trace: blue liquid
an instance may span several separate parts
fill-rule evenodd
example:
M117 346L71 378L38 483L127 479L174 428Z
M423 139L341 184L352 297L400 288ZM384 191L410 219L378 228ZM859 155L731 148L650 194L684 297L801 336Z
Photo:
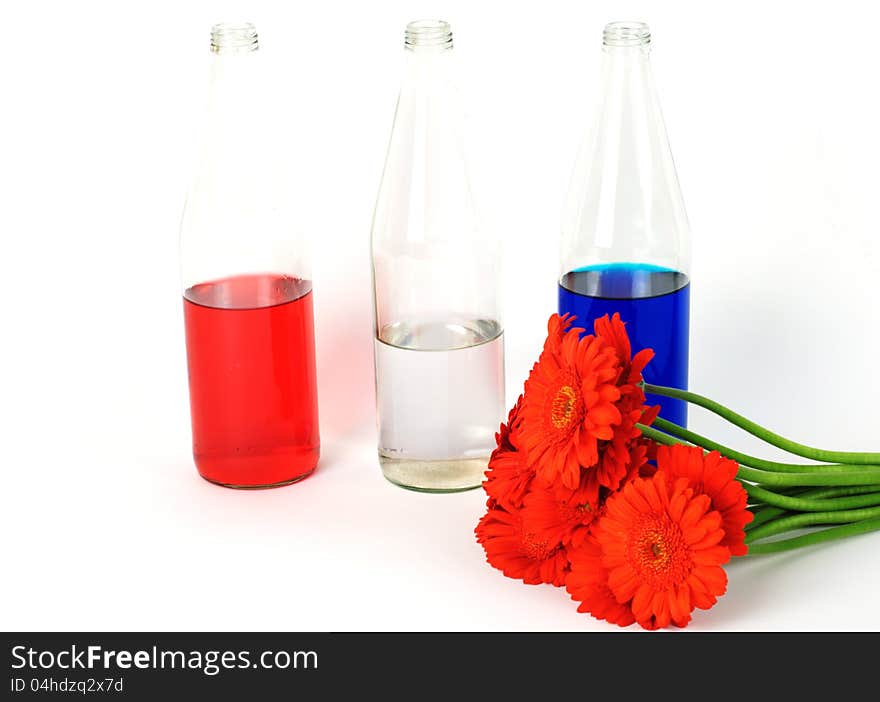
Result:
M626 325L634 353L644 348L653 348L655 355L644 371L645 382L684 389L688 388L689 278L683 273L647 264L620 263L585 267L568 273L561 278L559 285L559 312L577 315L576 325L584 327L592 334L593 320L606 314L610 316L617 312ZM687 402L648 394L648 404L660 404L662 417L684 427L687 421Z

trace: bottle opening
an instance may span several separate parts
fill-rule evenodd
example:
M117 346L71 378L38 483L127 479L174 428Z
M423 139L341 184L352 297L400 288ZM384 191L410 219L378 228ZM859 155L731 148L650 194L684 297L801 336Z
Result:
M218 23L213 26L211 32L211 50L215 53L246 53L258 50L258 36L254 24L246 23Z
M452 48L452 32L449 23L441 20L419 20L408 23L405 33L405 48L411 50L427 48L437 50L447 50Z
M629 47L648 46L651 40L651 36L649 27L646 23L633 21L619 21L607 24L604 29L603 36L603 43L605 46L618 47Z

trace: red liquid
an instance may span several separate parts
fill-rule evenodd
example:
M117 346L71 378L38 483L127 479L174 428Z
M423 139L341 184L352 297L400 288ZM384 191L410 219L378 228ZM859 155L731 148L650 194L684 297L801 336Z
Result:
M283 484L303 478L315 469L319 454L319 446L313 308L310 281L274 274L241 275L196 285L183 293L193 438L193 455L200 474L209 481L235 487L261 487Z

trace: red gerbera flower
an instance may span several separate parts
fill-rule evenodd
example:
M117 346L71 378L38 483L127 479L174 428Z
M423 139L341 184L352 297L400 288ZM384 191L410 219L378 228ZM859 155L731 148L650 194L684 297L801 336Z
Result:
M621 319L619 313L615 313L611 319L606 315L594 321L594 332L597 337L602 339L615 349L622 368L621 383L636 384L642 382L642 372L647 364L654 357L653 349L642 349L633 357L629 338L625 328L625 324Z
M636 620L628 603L620 603L608 585L608 572L602 562L602 550L596 538L591 534L586 537L582 544L569 552L571 569L566 579L566 588L573 599L580 602L578 611L592 614L595 618L604 620L622 627L631 625Z
M615 383L621 372L615 350L592 335L579 338L581 330L574 328L563 332L558 328L566 322L554 314L549 323L550 334L545 349L526 382L521 411L522 422L519 433L520 444L527 456L528 462L547 483L552 483L559 477L563 486L574 490L579 485L581 468L594 466L599 458L597 441L613 439L612 426L622 421L615 403L621 396Z
M576 490L561 490L541 484L535 484L524 498L522 514L523 523L526 530L537 538L550 544L577 545L581 543L588 533L588 526L597 515L599 508L599 485L588 475L584 475L581 480L581 484Z
M737 556L745 555L748 549L744 542L745 536L744 527L755 517L747 508L748 496L742 484L736 480L738 464L715 451L706 454L700 447L693 446L676 445L657 448L658 469L666 473L671 481L680 478L686 478L695 495L705 494L711 499L711 508L721 513L724 537L720 543L729 548L732 555Z
M534 469L526 464L524 454L515 450L509 450L498 447L492 454L483 486L489 498L509 510L515 510L522 506L524 497L528 490L535 473Z
M498 504L511 511L515 510L522 506L523 499L535 474L534 469L526 464L525 457L518 449L517 431L520 422L519 413L522 400L521 394L516 404L509 412L507 424L502 423L496 437L497 448L493 452L490 458L483 487L489 497L488 506L492 507Z
M521 516L517 513L509 513L499 507L487 511L478 524L475 530L478 542L484 547L489 564L503 572L506 576L516 579L520 579L527 584L549 583L558 586L564 583L568 567L568 560L564 549L557 544L550 544L545 540L537 539L535 535L524 531Z
M709 609L726 590L727 577L721 566L730 559L730 550L719 543L724 537L720 513L712 509L708 495L695 495L685 478L671 482L661 470L651 479L636 478L606 500L604 515L592 529L602 553L601 560L608 573L608 586L619 603L628 603L637 622L648 630L670 625L686 626L694 608Z

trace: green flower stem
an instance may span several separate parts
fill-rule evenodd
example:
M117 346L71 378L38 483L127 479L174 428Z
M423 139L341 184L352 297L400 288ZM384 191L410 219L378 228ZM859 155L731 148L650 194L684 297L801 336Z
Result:
M880 454L876 453L829 451L808 446L787 439L751 421L717 402L698 394L673 388L644 383L645 392L686 401L704 408L720 416L757 437L790 453L814 460L835 463L870 465L880 464Z
M740 465L738 475L740 479L755 483L777 487L804 486L829 486L836 487L845 486L880 485L880 470L866 470L860 469L855 472L829 472L795 473L770 472L759 470ZM639 424L637 426L644 436L665 445L682 444L688 444L688 442L671 436L651 427Z
M815 488L790 487L786 487L777 489L777 492L790 496L802 496L803 493L809 490L813 490Z
M641 431L642 435L658 443L669 446L678 444L687 445L691 445L687 441L676 438L646 425L640 424L636 424L636 427Z
M880 505L880 492L874 492L858 495L826 499L819 499L782 495L748 483L742 483L749 497L769 505L795 511L810 512L818 512L851 509Z
M811 488L801 491L797 496L802 498L821 499L865 494L873 492L878 489L874 486L869 485L867 486L855 486L843 487L821 488Z
M880 471L861 471L845 473L777 473L758 470L740 465L738 475L740 479L764 485L783 487L788 486L853 486L880 485Z
M747 543L781 533L819 524L837 524L854 522L872 519L880 519L880 507L824 512L815 512L799 514L777 518L751 530L746 537Z
M686 440L705 449L718 451L723 455L744 465L763 470L781 472L798 473L818 471L824 473L835 472L851 472L873 468L880 471L880 466L871 466L867 467L861 464L795 464L766 460L743 453L723 445L662 418L658 417L653 424L658 429Z
M852 487L812 488L787 489L788 496L796 496L801 498L820 499L861 495L876 493L878 486L856 486ZM754 520L744 527L747 532L765 522L778 516L790 513L785 509L767 504L760 503L750 508L754 515Z
M752 510L755 518L743 528L748 532L760 525L773 519L778 516L791 514L784 509L770 506L763 506Z
M866 520L849 523L844 525L816 531L796 537L761 543L749 544L748 556L762 555L789 550L833 540L849 536L880 530L880 519L866 519Z
M860 495L869 494L877 490L876 485L863 485L854 487L830 488L801 488L798 492L798 497L817 499L833 497L847 497L851 495ZM755 518L745 526L747 532L762 524L782 515L791 516L793 512L766 504L760 504L751 508Z

